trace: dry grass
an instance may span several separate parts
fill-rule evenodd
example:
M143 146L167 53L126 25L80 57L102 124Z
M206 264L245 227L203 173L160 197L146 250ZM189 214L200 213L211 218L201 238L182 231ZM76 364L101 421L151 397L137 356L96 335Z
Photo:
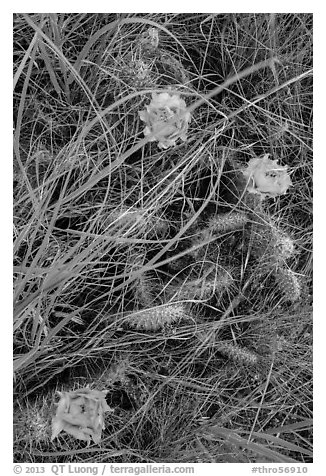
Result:
M15 14L14 19L14 312L15 428L14 453L16 462L312 462L312 14L60 14ZM51 443L51 422L58 391L86 387L108 391L107 402L115 411L108 414L101 444L88 446L63 433ZM144 125L137 114L150 100L151 92L168 88L181 93L193 115L186 141L164 151L142 136ZM261 202L246 192L241 168L252 158L268 153L290 169L293 186L286 195Z

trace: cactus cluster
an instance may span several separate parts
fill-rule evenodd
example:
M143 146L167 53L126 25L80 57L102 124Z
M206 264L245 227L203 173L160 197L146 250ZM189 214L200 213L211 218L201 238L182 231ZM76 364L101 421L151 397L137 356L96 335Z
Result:
M293 302L300 300L302 288L302 278L293 271L289 264L298 253L294 240L289 234L280 227L266 214L260 214L256 215L256 219L251 228L251 251L258 264L260 262L259 271L262 275L270 273L273 277L276 285L285 300Z
M246 254L251 257L246 272L256 277L257 284L262 277L272 275L277 289L287 301L295 302L301 298L301 280L291 268L290 262L297 254L294 239L276 223L268 213L266 203L258 196L247 191L243 182L241 182L238 168L234 168L234 163L230 160L229 169L229 181L233 173L238 192L237 204L228 212L218 210L199 219L191 228L189 238L182 242L182 247L175 247L168 265L172 278L167 281L165 277L160 278L151 271L142 272L135 282L134 291L135 302L139 304L137 313L131 313L127 320L130 327L138 330L159 331L165 324L174 325L184 319L184 311L177 302L186 302L188 310L193 302L210 302L216 306L220 305L224 296L230 297L234 291L241 292L238 287ZM145 255L141 265L146 265ZM173 259L173 253L177 258Z

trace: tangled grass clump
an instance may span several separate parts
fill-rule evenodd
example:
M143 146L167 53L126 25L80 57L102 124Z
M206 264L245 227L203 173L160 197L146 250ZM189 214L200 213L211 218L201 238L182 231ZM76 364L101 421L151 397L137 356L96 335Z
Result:
M18 13L14 15L14 379L14 462L209 463L312 463L312 21L311 14L182 14ZM63 396L61 412L55 420L58 391ZM51 439L53 418L55 438Z

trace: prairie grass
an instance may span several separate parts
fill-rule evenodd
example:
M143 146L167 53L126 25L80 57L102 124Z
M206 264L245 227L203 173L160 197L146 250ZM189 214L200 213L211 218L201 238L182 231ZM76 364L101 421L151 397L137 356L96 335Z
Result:
M312 462L312 14L23 14L14 14L14 397L14 457L16 462L187 462L191 463ZM107 402L114 411L107 413L101 443L88 445L64 433L51 442L51 421L60 391L87 387L107 391ZM152 92L169 88L183 97L192 115L187 140L163 151L144 137L139 112L150 102ZM293 185L285 195L263 200L247 192L242 170L250 159L267 153L289 167Z

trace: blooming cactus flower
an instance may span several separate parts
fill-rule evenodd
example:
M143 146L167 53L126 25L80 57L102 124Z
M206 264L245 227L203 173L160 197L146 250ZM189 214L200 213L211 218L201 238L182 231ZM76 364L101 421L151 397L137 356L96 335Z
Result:
M140 119L146 123L144 131L144 136L151 136L149 140L152 141L158 141L158 146L165 149L171 146L174 146L178 138L185 141L189 123L191 119L190 113L187 110L186 104L184 100L182 100L178 94L172 94L169 92L163 92L158 94L154 92L152 95L152 100L150 104L146 106L145 110L139 112Z
M248 185L247 190L252 193L257 193L263 197L275 197L286 193L288 189L292 184L290 177L287 172L287 166L282 166L277 163L279 161L269 159L269 153L260 158L254 158L249 161L246 169L242 171L244 175L248 180Z
M58 392L61 398L58 404L56 414L52 421L52 441L62 430L78 439L90 442L91 438L96 443L100 442L102 430L104 427L104 412L111 410L107 404L105 398L105 392L94 390L88 388L79 389L75 391L67 392Z

